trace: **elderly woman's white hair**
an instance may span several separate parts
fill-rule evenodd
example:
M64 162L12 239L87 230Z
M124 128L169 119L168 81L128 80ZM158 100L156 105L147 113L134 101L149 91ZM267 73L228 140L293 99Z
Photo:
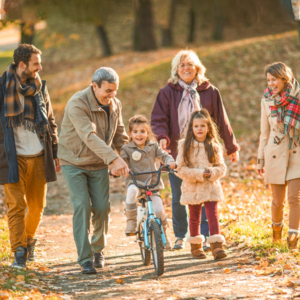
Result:
M178 67L181 62L185 59L188 58L195 64L197 71L195 78L196 78L198 85L202 84L203 82L208 80L205 75L206 69L202 63L201 62L197 54L192 50L180 50L175 56L172 61L171 77L169 78L168 82L170 83L177 84L180 78L178 74Z

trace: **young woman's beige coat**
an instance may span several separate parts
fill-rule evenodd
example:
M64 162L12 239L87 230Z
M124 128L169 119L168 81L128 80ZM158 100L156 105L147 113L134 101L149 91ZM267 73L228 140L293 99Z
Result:
M257 169L261 169L265 168L265 173L264 177L265 183L274 184L285 184L285 182L296 178L300 178L300 148L299 144L289 149L289 137L284 135L284 127L282 123L277 123L277 119L271 117L271 112L270 105L273 102L267 102L264 97L261 101L261 131L258 154L258 160ZM298 98L300 95L299 90L298 92Z

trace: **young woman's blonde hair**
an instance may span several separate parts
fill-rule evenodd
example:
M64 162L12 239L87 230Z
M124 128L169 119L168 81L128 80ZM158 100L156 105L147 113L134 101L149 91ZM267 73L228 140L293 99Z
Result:
M145 125L146 130L148 134L148 135L147 139L149 140L156 141L156 137L154 133L153 133L150 125L149 124L148 120L145 116L141 115L135 115L129 119L129 129L128 133L130 133L133 131L135 126L138 125L142 124ZM131 140L131 136L129 140L130 142Z
M271 64L270 64L265 67L265 76L268 73L275 77L283 80L287 82L287 83L291 83L293 77L293 73L291 69L292 68L290 68L282 62L275 62Z
M202 84L203 82L208 80L205 75L206 69L202 63L201 62L197 54L192 50L180 50L175 56L172 61L171 76L168 81L168 83L170 83L177 84L180 78L178 74L178 69L179 65L183 60L187 58L191 60L195 65L197 72L195 77L197 81L198 85Z

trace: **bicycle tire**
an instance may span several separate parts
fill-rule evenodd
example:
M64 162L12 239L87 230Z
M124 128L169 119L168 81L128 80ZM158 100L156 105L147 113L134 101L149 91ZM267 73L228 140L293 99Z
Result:
M141 220L139 223L138 227L138 231L139 245L142 258L143 263L145 266L149 266L151 261L151 253L149 249L145 249L145 246L143 234L143 229L142 224L144 221L145 220Z
M158 224L154 219L150 224L150 245L152 252L152 257L154 265L156 276L161 276L164 272L164 251L162 239L161 234L161 230Z

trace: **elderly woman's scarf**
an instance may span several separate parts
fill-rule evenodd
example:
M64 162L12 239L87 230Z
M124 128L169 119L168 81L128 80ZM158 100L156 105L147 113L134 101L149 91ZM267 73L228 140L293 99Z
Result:
M48 129L48 121L45 101L44 101L42 97L33 97L41 91L42 83L39 75L37 78L29 80L29 85L23 85L15 70L15 64L13 63L7 68L6 87L6 94L4 100L4 114L7 127L13 127L24 126L24 128L33 132L36 132L40 135L44 134ZM24 109L21 103L18 94L19 93L24 96Z
M196 89L198 85L196 80L195 78L191 84L191 85L186 84L183 80L179 79L179 85L184 89L181 100L178 107L178 120L180 132L181 135L186 133L191 116L194 111L199 111L200 109L200 97Z
M268 86L265 90L264 98L266 98L266 102L270 105L271 113L271 119L283 123L284 127L284 134L290 137L289 149L292 145L296 146L300 139L300 104L298 99L300 90L300 86L297 80L293 78L291 83L288 84L285 92L280 95L278 94L274 94L272 90Z

